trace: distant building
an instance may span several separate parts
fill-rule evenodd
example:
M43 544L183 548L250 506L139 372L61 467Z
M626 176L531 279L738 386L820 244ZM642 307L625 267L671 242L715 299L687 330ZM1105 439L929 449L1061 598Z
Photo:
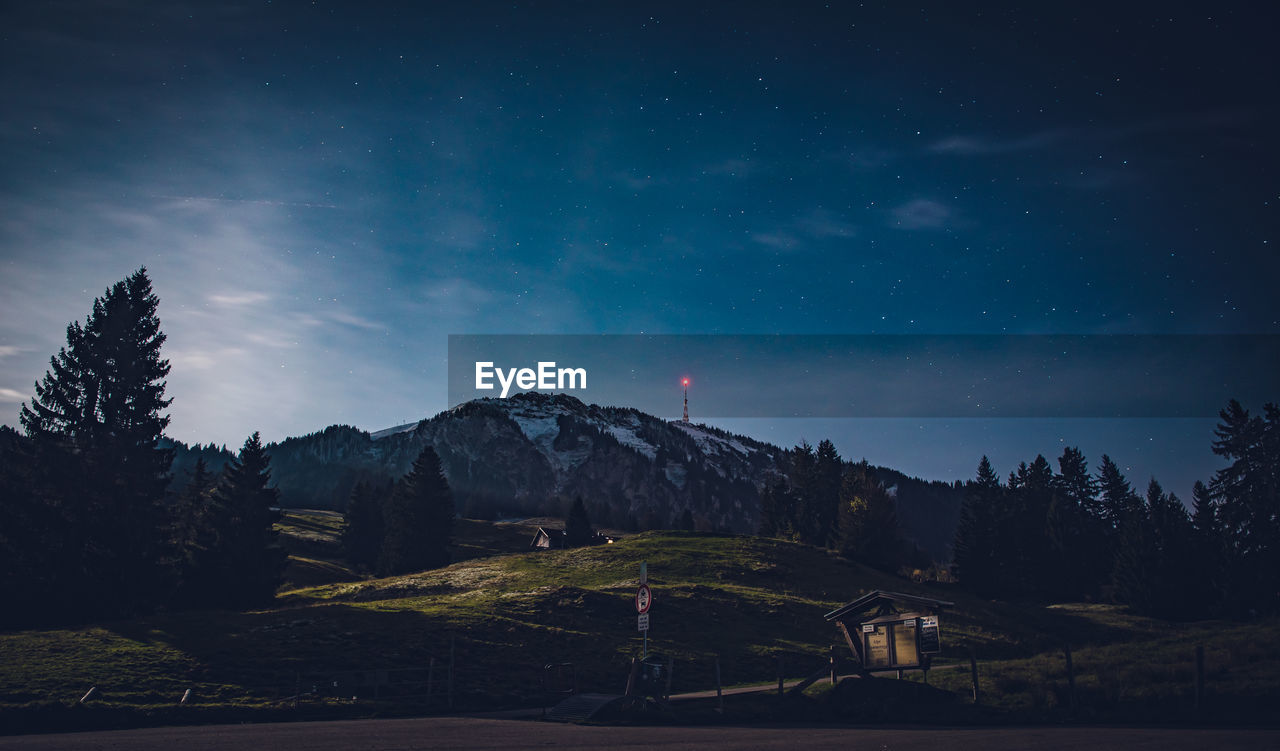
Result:
M564 549L568 547L565 531L562 529L538 527L530 547L534 549ZM597 531L590 540L589 545L610 544L616 540L613 536Z
M531 545L535 549L562 549L566 547L566 535L564 529L549 529L542 527L538 527Z

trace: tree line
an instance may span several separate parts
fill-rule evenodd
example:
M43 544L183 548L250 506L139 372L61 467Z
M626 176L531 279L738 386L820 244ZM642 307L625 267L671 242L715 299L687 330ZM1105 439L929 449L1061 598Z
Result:
M1143 614L1167 618L1191 618L1276 612L1280 595L1280 409L1267 403L1261 416L1251 414L1233 399L1221 413L1211 448L1229 463L1208 483L1195 483L1191 510L1152 478L1143 494L1136 491L1113 460L1105 454L1095 475L1078 448L1068 447L1059 459L1056 472L1043 455L1021 465L1002 483L985 455L980 461L975 480L968 485L954 548L954 567L962 585L986 596L1113 600Z
M761 494L759 535L793 540L835 550L844 556L885 570L894 571L915 557L904 542L898 522L895 499L866 460L855 463L843 461L831 440L822 440L816 448L804 441L785 453L780 473L766 485Z
M237 457L215 474L200 460L177 491L170 492L173 450L162 447L162 434L169 422L165 390L170 364L159 355L165 339L157 313L159 300L143 267L96 298L83 324L74 321L66 329L66 344L50 360L50 367L19 414L23 433L6 427L0 435L0 603L0 625L11 627L129 616L161 608L245 608L271 601L287 560L273 530L277 493L270 483L270 461L256 432L246 440Z
M421 451L405 478L394 482L361 481L355 485L345 511L342 543L347 558L354 566L384 576L396 575L448 565L450 558L448 547L451 541L455 514L454 501L438 455L430 445Z

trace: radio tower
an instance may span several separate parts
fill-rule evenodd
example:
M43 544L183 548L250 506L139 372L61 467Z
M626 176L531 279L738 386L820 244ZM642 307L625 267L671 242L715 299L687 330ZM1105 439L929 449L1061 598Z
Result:
M687 376L682 379L682 384L684 388L684 399L683 422L687 423L689 422L688 403L688 387L690 380Z

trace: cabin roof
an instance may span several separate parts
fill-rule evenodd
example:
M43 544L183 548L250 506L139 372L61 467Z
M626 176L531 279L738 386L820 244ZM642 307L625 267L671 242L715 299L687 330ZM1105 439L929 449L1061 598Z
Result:
M851 615L855 615L869 610L878 605L894 603L898 603L913 607L924 608L936 611L946 607L953 607L955 603L947 601L916 595L874 590L825 615L826 621L842 620Z

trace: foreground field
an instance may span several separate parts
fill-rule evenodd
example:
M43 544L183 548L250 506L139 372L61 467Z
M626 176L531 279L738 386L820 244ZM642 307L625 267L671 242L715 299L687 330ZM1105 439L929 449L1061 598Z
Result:
M1028 606L976 600L954 590L924 587L843 560L815 548L769 539L667 532L634 535L615 544L567 551L543 551L473 558L439 570L384 579L337 581L287 590L272 609L245 613L217 611L170 614L85 627L0 634L0 731L274 719L348 717L537 705L546 699L544 665L572 663L554 672L558 689L575 679L580 689L620 693L630 659L643 649L632 602L641 561L646 561L655 595L649 649L674 659L673 692L712 688L717 658L724 684L771 681L779 660L792 678L812 672L839 638L822 614L871 589L913 591L958 603L943 619L944 659L964 668L932 670L929 682L954 700L938 711L886 708L879 719L958 722L1026 721L1067 719L1191 721L1194 645L1206 645L1207 683L1201 721L1264 722L1280 691L1280 632L1275 621L1244 624L1203 623L1173 626L1094 605ZM800 705L761 696L738 704L749 719L878 719L848 712L817 687ZM969 649L978 658L983 706L970 708ZM1061 648L1068 643L1074 651L1076 692L1073 708ZM495 528L486 533L515 544L515 531ZM88 702L76 704L91 686L97 690Z

